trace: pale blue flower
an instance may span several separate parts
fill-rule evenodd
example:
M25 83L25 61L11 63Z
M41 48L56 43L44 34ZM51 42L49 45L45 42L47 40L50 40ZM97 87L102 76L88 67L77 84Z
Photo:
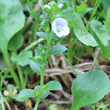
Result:
M68 22L63 18L57 18L53 21L52 25L52 29L55 34L59 37L65 36L69 34L70 32L70 30L68 26Z

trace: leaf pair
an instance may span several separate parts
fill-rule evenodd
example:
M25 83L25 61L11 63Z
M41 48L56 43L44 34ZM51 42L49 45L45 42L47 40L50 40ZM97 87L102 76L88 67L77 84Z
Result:
M62 90L62 87L60 83L56 81L52 81L48 82L45 86L44 84L43 87L40 87L40 85L34 86L36 87L32 90L33 89L27 89L23 90L20 92L18 97L21 98L27 98L36 97L41 97L42 99L48 96L49 95L49 91L54 90ZM39 96L39 93L42 88L42 92L41 96Z

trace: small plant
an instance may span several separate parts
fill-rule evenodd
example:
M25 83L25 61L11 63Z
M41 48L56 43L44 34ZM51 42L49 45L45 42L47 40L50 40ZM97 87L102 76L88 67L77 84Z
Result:
M40 85L34 86L36 87L32 90L33 89L26 89L21 91L19 95L19 98L25 98L36 97L37 99L37 101L34 110L37 110L39 103L41 100L41 99L45 98L49 95L49 91L58 90L62 90L62 88L59 82L55 81L50 81L46 84L44 84L44 81L45 67L48 62L47 60L50 55L52 55L65 52L68 49L65 46L61 45L56 45L58 42L62 40L65 36L69 34L70 30L68 26L68 21L67 23L66 19L60 17L55 19L55 15L53 16L49 15L46 17L50 17L51 21L52 21L51 24L52 28L50 28L49 23L47 20L42 22L41 25L45 32L37 32L36 34L42 38L44 38L46 40L46 44L45 45L39 44L37 49L35 51L35 56L30 58L30 65L34 71L39 72L41 77L40 81ZM50 7L49 5L45 5L44 8L44 10L46 10L50 12L50 13L55 10L59 11L59 4L57 4L54 2L50 2ZM33 65L36 66L34 70L34 68ZM54 19L56 20L53 20Z
M25 23L25 18L22 7L21 2L23 3L26 0L10 0L6 1L4 0L0 0L0 49L2 53L8 68L6 73L4 68L0 73L0 109L5 110L4 101L7 105L6 99L14 99L20 102L23 102L25 98L29 98L36 97L36 102L34 110L38 110L39 105L40 101L48 96L50 91L58 90L62 90L62 86L61 86L60 82L54 80L44 83L44 78L45 74L46 66L49 62L50 55L61 54L62 55L73 71L76 78L74 80L71 88L73 101L72 103L71 110L79 110L82 106L90 105L100 100L107 94L110 92L110 83L109 79L107 75L104 71L100 70L98 60L97 61L100 52L107 59L110 60L110 41L109 43L110 37L110 8L108 5L107 10L104 4L110 4L109 0L102 0L103 5L106 11L106 15L104 11L100 11L106 16L103 17L104 21L103 24L99 19L101 15L96 11L102 9L102 6L100 7L101 0L89 1L92 5L95 3L94 8L88 8L85 2L83 1L80 2L80 5L76 5L77 2L74 0L57 0L57 2L52 0L47 4L43 4L49 2L45 0L40 0L36 2L38 7L40 3L40 12L36 13L33 8L32 1L27 0L28 7L26 7L30 16L26 23L26 27L23 27ZM89 51L93 58L93 65L90 70L83 74L79 75L78 74L71 63L74 54L80 59L86 49ZM31 70L40 75L40 84L35 86L33 89L25 89L27 84L29 74ZM26 33L25 35L30 34L30 29L35 30L31 33L34 35L27 40L31 43L26 48L20 49L23 46L24 38L22 34ZM100 110L100 109L104 110L108 105L110 106L109 96L107 99L108 104L104 104L102 101L98 109L95 105L90 107L94 110ZM15 85L11 84L3 84L5 79L9 79L9 78L14 80ZM34 20L33 27L29 29L29 33L26 32L28 27L32 24L28 25L32 16ZM56 104L53 104L48 107L51 110L56 109L54 110L59 110ZM62 45L64 42L68 42L68 37L70 40L68 46ZM89 11L91 14L90 19L89 17L85 18L85 16ZM38 40L34 41L36 39L36 35L40 37ZM34 48L34 54L29 49ZM73 60L77 64L80 60ZM95 54L91 47L92 47L96 50ZM38 44L37 49L35 46ZM43 13L45 14L41 14L41 10ZM94 17L96 13L97 17ZM100 51L96 48L99 48Z

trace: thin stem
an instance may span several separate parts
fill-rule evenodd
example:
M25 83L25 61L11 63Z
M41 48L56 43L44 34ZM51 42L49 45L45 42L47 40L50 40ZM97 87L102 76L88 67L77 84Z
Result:
M24 83L24 87L26 87L26 84L28 77L27 73L25 76Z
M97 10L97 8L98 8L101 1L102 0L97 0L95 3L93 11L91 16L89 20L90 22L92 20Z
M44 80L44 75L45 65L43 68L42 66L41 73L40 85L40 89L39 96L37 99L37 103L35 105L34 110L37 110L38 107L41 99L42 91L43 91L42 88Z
M19 80L15 72L12 67L9 56L7 49L4 49L3 54L5 61L8 67L11 74L16 85L20 90L20 85Z
M93 30L90 32L92 33L94 38L98 44L102 51L108 59L109 61L110 59L110 53L108 49L107 49L99 38ZM90 31L92 29L90 25L89 23L89 25Z
M45 58L45 62L46 61L50 52L49 50L50 48L52 38L48 38L49 40L47 44L47 53Z
M18 72L19 78L20 78L21 90L25 88L24 84L24 80L22 71L20 66L16 63L16 65Z
M77 9L76 5L75 0L73 0L74 8L74 9L77 13Z
M41 73L40 84L40 88L39 97L37 99L37 104L36 102L34 110L37 110L38 107L41 99L42 92L43 92L42 88L44 80L45 67L44 65L41 69ZM43 60L45 60L46 61L49 55L50 51L49 52L51 43L52 37L51 39L49 35L48 34L47 47L47 51L46 56L47 57L43 56ZM44 59L44 57L45 57L45 58Z
M36 45L45 40L43 38L39 38L39 39L35 41L25 48L24 50L29 50Z
M42 70L41 75L41 77L40 84L42 88L44 80L44 75L45 67L43 67Z
M1 105L2 105L2 109L5 110L4 101L3 98L1 97ZM2 95L1 90L0 93ZM1 106L0 106L1 107ZM1 109L1 108L0 109Z
M63 56L66 61L69 65L77 77L77 75L78 75L76 71L73 67L71 63L69 61L65 56L63 53Z
M40 102L40 98L37 98L37 103L35 105L34 110L37 110Z
M2 95L1 93L0 96L2 97L8 108L8 110L12 110L11 109L7 101Z

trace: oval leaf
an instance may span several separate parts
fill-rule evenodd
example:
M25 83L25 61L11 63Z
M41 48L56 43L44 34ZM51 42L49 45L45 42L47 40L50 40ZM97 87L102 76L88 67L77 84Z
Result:
M98 46L97 42L95 40L92 35L92 34L89 33L84 25L82 20L79 14L78 13L74 13L74 31L76 36L80 41L86 45L96 47L94 46Z
M62 90L62 88L61 84L57 81L49 81L46 85L47 88L44 90Z
M3 52L4 48L7 48L8 43L12 36L17 32L24 26L25 18L25 17L22 10L22 6L19 0L7 0L9 1L5 0L0 0L0 40L1 38L0 43L0 47Z
M27 89L20 91L20 92L18 97L21 98L28 98L35 97L35 94L33 90L31 89Z
M73 103L72 110L78 110L82 107L87 105L95 103L97 101L98 101L104 97L104 95L105 95L110 92L110 83L109 79L106 74L107 73L102 72L104 71L98 70L93 70L95 71L91 71L84 73L86 74L79 75L75 80L72 87L73 101Z
M40 71L40 66L35 62L31 60L29 60L30 68L31 66L32 70L39 73Z
M49 94L49 91L47 90L43 90L41 97L42 99L46 98Z
M18 33L14 35L10 40L8 44L8 49L11 51L15 51L21 47L23 43L24 39L23 40L23 35Z
M35 34L42 38L47 39L48 37L48 35L46 33L42 32L38 32Z
M52 55L65 52L67 49L65 46L61 45L56 45L54 46L53 47L51 52L51 56Z

